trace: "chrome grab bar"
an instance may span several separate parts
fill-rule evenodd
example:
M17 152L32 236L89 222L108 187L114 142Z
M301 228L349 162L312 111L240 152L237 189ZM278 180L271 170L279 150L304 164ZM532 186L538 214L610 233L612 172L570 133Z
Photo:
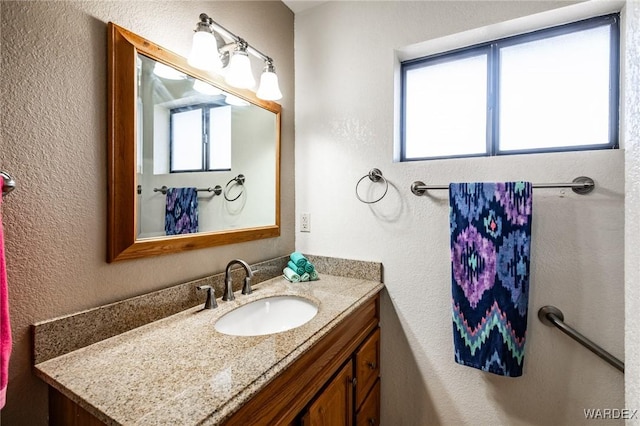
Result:
M558 308L549 305L541 308L538 312L538 317L541 322L548 326L554 326L560 329L560 330L598 356L620 371L624 374L625 366L623 362L580 333L571 327L564 323L564 315Z

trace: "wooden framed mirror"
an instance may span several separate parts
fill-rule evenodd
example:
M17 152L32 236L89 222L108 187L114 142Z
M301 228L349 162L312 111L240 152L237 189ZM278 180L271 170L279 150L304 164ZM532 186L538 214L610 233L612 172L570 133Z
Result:
M280 146L281 106L277 103L258 99L252 91L230 88L220 76L190 67L185 59L113 23L108 23L108 262L145 257L280 236ZM179 157L176 139L182 134L176 131L178 113L199 108L208 121L202 132L206 137L216 129L224 142L218 150L225 159L188 168L172 167L173 159ZM202 195L198 190L199 226L188 233L169 235L164 223L166 191L174 187L202 187ZM156 67L165 67L182 76L175 83L169 78L150 74L148 70ZM194 85L204 85L212 91L196 92ZM203 139L203 146L209 156L209 141ZM213 115L220 118L213 124ZM145 79L153 82L149 87Z

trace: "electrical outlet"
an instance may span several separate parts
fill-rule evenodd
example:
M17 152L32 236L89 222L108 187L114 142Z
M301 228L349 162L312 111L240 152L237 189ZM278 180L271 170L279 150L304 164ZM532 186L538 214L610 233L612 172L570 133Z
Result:
M300 219L300 232L311 232L310 219L310 213L302 213Z

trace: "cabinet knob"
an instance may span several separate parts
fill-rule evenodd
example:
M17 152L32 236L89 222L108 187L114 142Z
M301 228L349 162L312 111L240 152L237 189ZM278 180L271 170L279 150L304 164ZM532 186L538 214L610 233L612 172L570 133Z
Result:
M376 369L377 365L375 362L367 362L367 366L371 369L373 370Z
M353 378L352 378L351 382L353 387L356 387L357 386L357 382L358 382L356 377L355 377Z
M372 426L375 426L376 422L374 418L369 418L368 420L368 424Z

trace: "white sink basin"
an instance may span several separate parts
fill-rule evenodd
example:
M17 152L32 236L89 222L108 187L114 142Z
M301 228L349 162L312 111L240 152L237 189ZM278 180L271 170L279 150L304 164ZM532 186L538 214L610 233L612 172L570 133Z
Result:
M254 301L229 312L215 322L215 329L224 334L240 336L254 336L271 334L286 331L300 326L311 320L318 313L318 306L309 300L294 296L275 296Z

